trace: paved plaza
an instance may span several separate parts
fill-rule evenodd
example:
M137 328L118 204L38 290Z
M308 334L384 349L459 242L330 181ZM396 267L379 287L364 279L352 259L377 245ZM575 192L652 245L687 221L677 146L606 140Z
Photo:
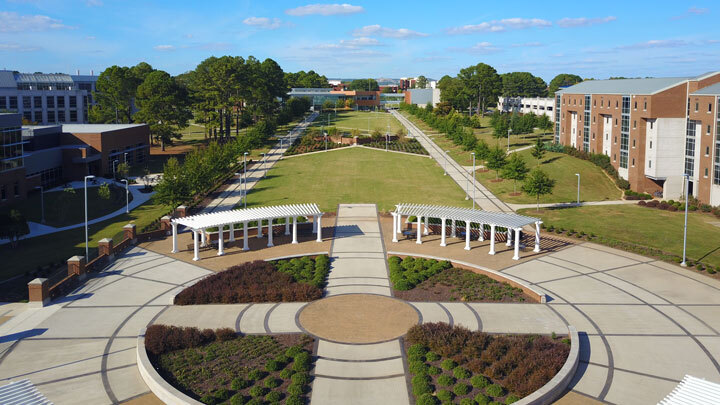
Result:
M490 256L478 241L468 253L462 240L441 248L431 234L421 246L411 241L390 242L391 219L378 216L374 205L340 205L336 219L329 250L333 260L325 298L311 303L267 303L224 305L170 306L173 294L212 272L167 253L163 254L138 247L130 249L102 272L94 275L79 289L43 308L30 309L20 304L0 306L0 385L28 378L45 397L57 404L140 402L154 403L136 365L136 338L142 328L153 322L206 328L229 327L244 333L312 333L318 340L311 403L407 404L410 400L400 337L410 324L440 321L493 333L566 333L568 323L580 331L581 361L570 391L560 403L578 403L654 404L670 392L686 373L720 383L720 282L677 266L590 243L547 240L550 250L512 262L509 249ZM547 293L547 304L508 304L449 302L405 302L392 297L385 258L388 252L408 252L450 258L503 272ZM246 260L242 253L222 258L238 263ZM307 249L318 248L309 240Z

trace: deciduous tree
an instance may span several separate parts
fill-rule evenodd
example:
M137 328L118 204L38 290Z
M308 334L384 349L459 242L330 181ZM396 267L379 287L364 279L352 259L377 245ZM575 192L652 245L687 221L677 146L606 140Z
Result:
M462 82L466 92L478 100L477 105L481 107L480 112L483 116L488 103L495 103L498 97L501 93L502 85L502 81L496 70L492 66L482 63L459 70L458 77Z
M192 116L188 106L188 100L187 93L184 88L177 84L169 74L159 70L151 72L147 75L144 82L138 87L136 103L139 108L136 117L150 125L151 136L160 142L163 151L167 142L171 143L173 138L180 138L179 129L187 127L188 121Z
M539 200L541 196L551 194L556 182L556 181L548 176L545 172L538 168L536 168L530 172L524 183L522 188L528 195L536 197L537 210L539 211Z
M513 180L514 184L514 192L516 192L516 187L518 179L520 181L524 180L529 170L524 160L519 153L512 153L510 158L502 169L502 177L506 179Z

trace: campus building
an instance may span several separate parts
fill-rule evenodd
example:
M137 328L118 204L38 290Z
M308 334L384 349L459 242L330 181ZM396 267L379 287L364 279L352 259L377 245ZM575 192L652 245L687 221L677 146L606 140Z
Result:
M320 107L327 101L335 103L339 100L353 100L356 110L373 110L381 105L380 100L380 91L362 91L340 90L334 90L330 88L292 88L288 95L290 97L306 97L310 99L314 107Z
M437 106L438 103L440 103L440 97L441 91L437 88L427 88L423 89L411 89L404 92L406 104L413 104L425 107L428 103L432 103L433 106Z
M499 111L507 113L516 113L527 114L532 113L536 115L546 115L551 121L555 122L555 112L554 110L555 98L527 97L499 97L498 106Z
M98 76L90 75L74 75L60 74L22 73L5 70L0 70L0 111L13 112L19 113L26 122L42 125L61 123L88 123L88 110L94 103L93 94Z
M0 114L0 133L2 133L3 153L0 157L0 205L24 199L28 192L39 186L46 188L53 187L72 180L81 180L85 175L110 176L117 164L127 162L130 166L144 163L149 153L149 127L145 124L82 124L31 126L22 127L22 116L18 114Z
M632 190L660 195L667 199L677 199L685 193L683 174L689 175L688 192L704 203L720 205L720 165L718 125L718 97L720 93L720 72L712 72L695 77L683 77L585 81L560 91L556 94L554 110L556 115L555 141L565 145L569 145L588 152L606 154L621 177L629 181Z

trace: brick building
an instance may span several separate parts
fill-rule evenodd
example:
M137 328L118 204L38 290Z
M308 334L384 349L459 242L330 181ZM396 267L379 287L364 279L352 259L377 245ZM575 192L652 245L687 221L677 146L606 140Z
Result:
M689 192L706 204L720 205L720 180L717 175L718 155L717 145L718 135L717 120L718 100L720 72L712 72L697 77L600 80L586 81L559 91L555 99L556 128L555 141L587 152L607 154L621 177L629 181L633 191L652 193L662 193L665 198L676 199L684 194L683 173L690 175Z

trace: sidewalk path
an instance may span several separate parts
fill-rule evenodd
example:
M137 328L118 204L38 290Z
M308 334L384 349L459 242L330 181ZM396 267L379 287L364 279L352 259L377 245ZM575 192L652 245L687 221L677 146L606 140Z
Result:
M294 128L266 154L266 159L259 162L252 166L251 170L247 172L247 186L246 188L248 192L262 179L278 160L280 160L285 152L292 144L311 124L319 114L315 112ZM242 174L234 178L228 189L224 191L204 208L200 213L209 213L219 211L231 210L242 201L244 188Z
M580 204L569 202L571 203L546 203L538 205L541 208L565 208L581 206L591 206L614 205L635 205L639 202L635 200L608 200L606 201L580 202ZM537 208L537 204L507 204L514 210L533 208Z
M441 167L447 167L447 173L466 193L471 198L474 196L478 208L488 211L513 212L512 208L505 203L493 194L478 181L475 181L475 193L472 189L473 180L471 171L466 170L440 148L419 128L397 111L393 110L392 113L406 128L410 136L416 138L420 143L428 152L432 158L436 160Z

